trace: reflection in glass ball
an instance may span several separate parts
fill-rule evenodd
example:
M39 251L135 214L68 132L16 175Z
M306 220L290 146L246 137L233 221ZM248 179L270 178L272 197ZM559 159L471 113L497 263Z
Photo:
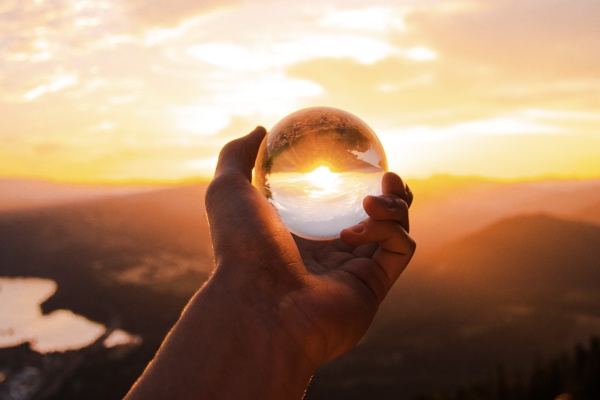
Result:
M277 210L284 223L293 234L309 239L326 240L338 237L341 230L356 224L367 217L362 204L365 195L381 195L381 179L387 168L387 160L382 146L373 130L363 121L346 111L327 107L313 107L294 112L277 123L269 132L262 143L256 160L253 183L267 198Z

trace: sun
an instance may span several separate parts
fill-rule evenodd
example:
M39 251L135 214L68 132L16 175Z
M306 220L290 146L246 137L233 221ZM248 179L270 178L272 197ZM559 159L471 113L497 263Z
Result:
M313 185L317 187L321 188L325 190L331 190L336 186L337 182L337 174L331 172L327 166L319 166L313 171L307 174L307 180Z

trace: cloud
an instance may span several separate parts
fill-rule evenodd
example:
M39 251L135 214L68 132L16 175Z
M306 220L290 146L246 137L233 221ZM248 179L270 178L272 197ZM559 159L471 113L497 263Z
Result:
M562 129L553 125L549 125L535 119L522 115L506 115L482 120L476 120L454 124L442 127L426 126L416 126L400 131L405 135L413 135L421 138L427 141L434 142L438 140L449 140L467 137L491 135L513 135L536 134L556 134L567 133Z
M405 15L407 31L442 52L445 57L463 60L465 64L470 63L474 66L484 66L498 70L508 74L537 79L559 78L568 75L577 75L586 74L596 76L597 66L600 62L600 52L597 45L597 39L600 35L600 26L597 22L597 17L600 13L600 3L594 0L584 0L575 2L566 0L530 0L526 1L479 1L478 5L451 13L432 12L425 8L416 10Z
M111 3L102 1L80 0L75 2L66 0L55 0L53 1L25 1L13 4L11 8L5 13L0 13L0 31L5 50L5 57L10 60L37 62L49 60L65 50L75 50L82 45L102 34L103 30L110 28L117 22L118 8Z
M471 92L471 86L467 84L466 77L462 78L446 73L443 64L436 61L432 63L418 63L399 57L389 57L369 65L364 65L350 59L332 59L326 58L316 59L290 66L286 72L291 76L311 80L322 86L325 93L318 99L325 103L370 115L382 124L402 125L409 124L448 122L448 118L460 119L467 118L480 118L483 112L478 95Z
M364 68L348 59L332 60L321 58L291 65L287 70L291 75L315 81L324 87L326 101L364 110L390 122L396 116L396 124L420 123L428 119L432 124L496 118L524 108L575 110L597 109L599 83L597 68L600 63L600 48L596 43L600 28L594 16L600 14L600 3L586 0L582 2L529 0L525 2L444 1L406 6L402 14L406 29L390 37L389 44L397 48L421 49L414 54L432 55L433 63L413 64L391 53Z
M70 86L76 85L78 83L78 79L76 75L68 74L52 77L47 83L38 86L26 92L23 96L24 99L30 101L35 99L48 93L51 93L59 91Z
M330 12L319 20L317 24L321 26L342 28L350 30L359 30L381 32L385 32L391 30L396 30L403 31L405 26L401 16L391 7L374 6L365 8L341 10L337 10Z
M127 2L123 5L126 7L126 14L138 29L145 30L153 28L168 27L176 26L185 20L220 9L226 9L239 3L239 0L172 0L168 2L159 2L151 0L137 0Z
M408 0L400 2L374 2L370 0L307 0L303 2L225 0L156 2L145 0L70 0L20 1L6 0L0 4L0 113L11 116L0 137L16 155L4 154L3 169L68 174L74 164L86 162L86 170L77 172L101 175L174 174L208 165L225 141L251 130L256 124L270 126L297 108L315 105L329 105L352 111L381 132L424 132L432 138L441 132L488 132L487 137L518 137L517 132L584 133L589 136L598 131L598 109L600 88L597 16L600 5L596 0L527 0L522 2L473 0ZM43 155L46 168L36 166L31 154ZM143 167L155 159L161 170Z
M229 126L235 116L259 116L263 118L281 117L290 112L305 98L316 97L324 91L318 84L305 79L291 78L280 72L242 74L233 72L224 74L208 82L204 86L205 97L195 104L175 106L171 108L171 112L175 119L176 126L187 132L202 135L213 135Z
M430 59L435 57L432 51L424 49L398 49L382 40L349 34L334 34L320 35L308 33L291 41L274 41L266 45L246 46L231 43L215 42L195 45L187 49L186 53L194 58L227 70L257 71L271 68L282 67L315 58L351 58L363 64L370 64L394 54L401 54L413 59Z
M429 61L434 60L438 58L437 53L430 49L424 46L419 46L407 49L400 52L402 54L407 58L416 61Z

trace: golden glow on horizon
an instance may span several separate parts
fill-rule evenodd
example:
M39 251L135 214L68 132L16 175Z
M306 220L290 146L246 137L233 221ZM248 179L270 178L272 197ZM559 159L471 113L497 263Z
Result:
M600 73L595 41L597 6L592 2L575 3L529 0L510 5L482 0L436 0L399 4L373 1L311 0L299 3L229 1L221 6L181 0L171 9L145 0L132 5L112 0L82 0L57 4L41 1L29 0L0 4L0 114L4 117L0 137L0 177L24 177L80 182L122 180L176 181L193 177L211 178L219 150L226 142L262 125L268 128L291 111L310 106L324 105L345 109L366 121L377 132L389 156L389 169L407 177L424 177L440 173L514 179L536 176L600 177Z
M327 166L320 166L311 172L307 174L307 178L310 183L315 186L325 191L335 191L336 183L338 179L338 174L332 173Z

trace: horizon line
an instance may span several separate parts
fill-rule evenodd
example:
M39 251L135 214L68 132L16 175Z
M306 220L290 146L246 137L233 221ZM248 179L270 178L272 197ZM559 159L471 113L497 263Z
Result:
M17 181L40 182L61 185L94 186L139 186L143 187L162 186L179 186L192 184L209 183L213 177L194 176L169 179L157 179L133 177L134 178L91 178L87 179L77 178L63 178L20 176L0 175L0 181ZM509 183L543 181L549 181L553 180L564 181L591 181L600 179L600 174L596 175L568 174L558 174L550 173L527 176L511 177L491 176L472 174L433 173L427 176L422 176L400 175L404 181L423 181L439 179L470 180L504 183Z

